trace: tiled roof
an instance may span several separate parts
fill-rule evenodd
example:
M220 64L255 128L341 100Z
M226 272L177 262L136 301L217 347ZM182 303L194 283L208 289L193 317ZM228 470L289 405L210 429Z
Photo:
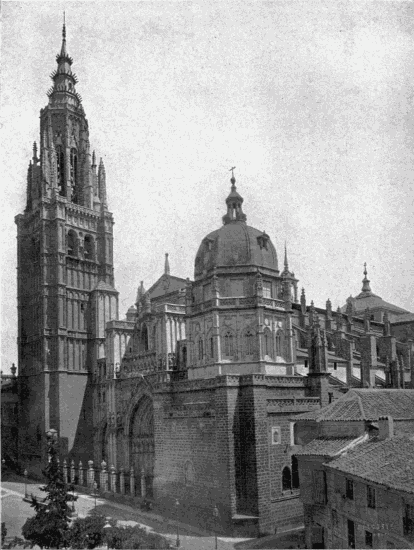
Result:
M322 437L314 439L297 452L294 454L299 455L309 455L328 456L333 457L337 455L345 449L354 443L357 443L361 439L360 435L359 437Z
M401 435L388 440L371 439L355 447L344 455L329 462L328 467L349 474L389 487L407 492L414 493L414 438Z
M391 415L395 420L402 419L414 419L414 390L402 389L361 389L353 388L333 403L321 409L298 415L294 420L315 420L318 422L332 420L339 421L362 420L378 420L379 416Z

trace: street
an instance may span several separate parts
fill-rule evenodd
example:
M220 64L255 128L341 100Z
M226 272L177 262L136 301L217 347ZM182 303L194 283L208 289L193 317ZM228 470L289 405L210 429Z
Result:
M106 500L99 497L96 501L96 509L104 515L117 520L119 525L139 525L155 531L170 538L175 546L177 535L177 523L156 514L143 512L132 507ZM34 511L30 504L24 501L25 485L23 481L3 481L1 488L1 521L6 523L7 537L21 536L21 529L27 518L34 515ZM180 522L179 527L180 546L184 549L211 550L215 548L215 538L209 534L201 534L199 530ZM75 503L75 510L80 517L85 517L89 511L95 507L95 499L88 495L78 494L78 499ZM242 542L247 542L248 539L225 537L218 537L218 550L232 550L235 544ZM27 493L44 498L45 494L39 488L42 484L28 482Z

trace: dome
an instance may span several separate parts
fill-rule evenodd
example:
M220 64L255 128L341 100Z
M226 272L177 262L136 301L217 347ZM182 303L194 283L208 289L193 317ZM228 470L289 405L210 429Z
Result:
M236 190L234 177L231 178L232 185L231 192L226 200L228 212L223 218L223 226L207 235L203 240L196 255L195 264L195 278L200 277L205 271L209 271L216 267L252 266L266 268L278 272L277 254L275 248L267 234L246 224L246 217L242 210L243 199Z

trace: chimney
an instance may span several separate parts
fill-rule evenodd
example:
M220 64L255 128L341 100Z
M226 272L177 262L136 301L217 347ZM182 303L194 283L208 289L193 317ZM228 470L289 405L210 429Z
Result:
M390 416L382 416L381 418L380 416L378 423L379 431L378 438L382 440L385 439L390 439L394 437L394 431L393 418Z

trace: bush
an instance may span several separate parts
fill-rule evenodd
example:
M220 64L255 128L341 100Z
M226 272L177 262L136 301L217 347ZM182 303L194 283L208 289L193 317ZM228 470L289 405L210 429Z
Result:
M171 548L169 541L164 537L155 533L149 533L144 529L137 526L119 527L115 526L115 522L110 520L111 528L103 529L107 519L101 514L92 512L92 514L84 518L79 518L75 520L69 532L68 544L74 549L92 549L96 547L102 546L107 543L111 549L129 549L133 550L138 549L167 549Z
M94 513L84 518L79 518L75 520L70 530L69 537L69 543L73 549L92 549L103 544L105 535L104 530L104 526L106 522L106 517L98 513Z
M138 549L146 549L150 550L155 549L168 549L172 548L170 541L164 537L156 533L148 532L144 529L137 526L129 527L116 527L109 530L108 531L106 539L110 548L119 550L122 549L129 549L133 550Z
M7 529L4 521L3 523L2 521L1 526L1 544L2 548L4 546L4 542L7 535Z

